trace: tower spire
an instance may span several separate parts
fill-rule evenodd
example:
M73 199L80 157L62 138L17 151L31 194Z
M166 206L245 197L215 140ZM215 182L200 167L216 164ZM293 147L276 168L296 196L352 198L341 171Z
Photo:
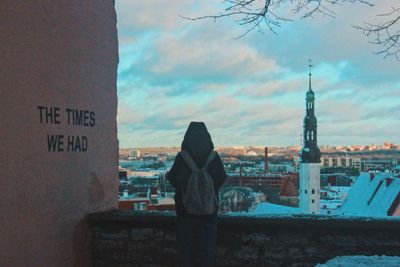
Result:
M299 206L303 213L309 213L316 214L320 213L320 161L321 163L320 157L321 153L317 144L317 119L315 115L315 95L311 87L311 81L312 75L311 71L313 66L311 60L309 60L309 89L306 93L306 112L304 120L303 133L303 146L300 152L299 159L300 166L299 173L299 193L300 199Z
M311 60L309 60L309 89L306 93L306 112L304 120L303 135L303 148L301 152L301 159L303 163L320 163L320 151L317 145L317 119L315 115L315 95L311 88L311 69L312 67Z
M312 89L311 84L311 77L312 75L311 70L313 66L312 64L312 60L310 58L309 60L309 88L310 92L312 90L311 87Z

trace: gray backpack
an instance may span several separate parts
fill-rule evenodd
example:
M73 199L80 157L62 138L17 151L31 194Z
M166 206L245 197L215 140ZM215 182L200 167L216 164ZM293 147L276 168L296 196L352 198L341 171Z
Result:
M187 186L186 190L183 194L183 204L187 213L195 215L209 215L213 213L217 210L218 204L217 199L215 195L215 191L213 181L207 171L208 166L215 157L217 152L212 151L203 167L200 170L187 151L183 150L181 154L184 160L191 170L192 172L189 177Z

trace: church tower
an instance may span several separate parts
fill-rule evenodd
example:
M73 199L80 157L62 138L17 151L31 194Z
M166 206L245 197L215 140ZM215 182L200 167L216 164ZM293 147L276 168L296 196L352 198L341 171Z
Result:
M311 86L311 61L310 59L309 70L309 88L306 94L306 112L304 120L303 139L303 144L300 153L300 169L299 173L300 177L299 195L300 199L299 206L302 213L313 214L319 214L320 212L320 151L317 145L317 120L315 116L315 95Z

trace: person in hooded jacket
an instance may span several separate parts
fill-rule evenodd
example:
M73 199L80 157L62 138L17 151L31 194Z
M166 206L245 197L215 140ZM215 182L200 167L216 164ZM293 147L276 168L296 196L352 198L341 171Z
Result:
M175 200L177 219L176 228L176 235L179 254L178 263L180 267L187 267L195 266L196 262L203 266L215 266L215 258L217 231L217 216L218 208L212 215L193 215L186 212L184 207L182 198L187 186L188 179L192 172L179 152L176 157L173 165L167 176L167 178L175 189ZM200 168L205 164L210 153L215 149L210 135L204 123L202 122L191 122L186 132L180 149L188 152L195 163ZM226 180L227 176L220 157L217 152L215 157L209 164L207 170L213 181L216 197L218 200L218 190Z

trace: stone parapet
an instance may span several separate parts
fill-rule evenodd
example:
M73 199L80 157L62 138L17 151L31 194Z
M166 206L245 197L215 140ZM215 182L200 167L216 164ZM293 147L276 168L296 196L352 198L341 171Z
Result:
M341 217L311 216L259 216L255 217L245 216L219 216L218 229L217 266L314 266L318 263L323 263L336 256L349 255L377 255L400 256L400 219L381 219ZM131 213L114 211L110 212L90 214L88 218L91 229L93 261L95 266L176 266L177 253L174 229L176 220L174 213L165 212L161 213L137 212Z

